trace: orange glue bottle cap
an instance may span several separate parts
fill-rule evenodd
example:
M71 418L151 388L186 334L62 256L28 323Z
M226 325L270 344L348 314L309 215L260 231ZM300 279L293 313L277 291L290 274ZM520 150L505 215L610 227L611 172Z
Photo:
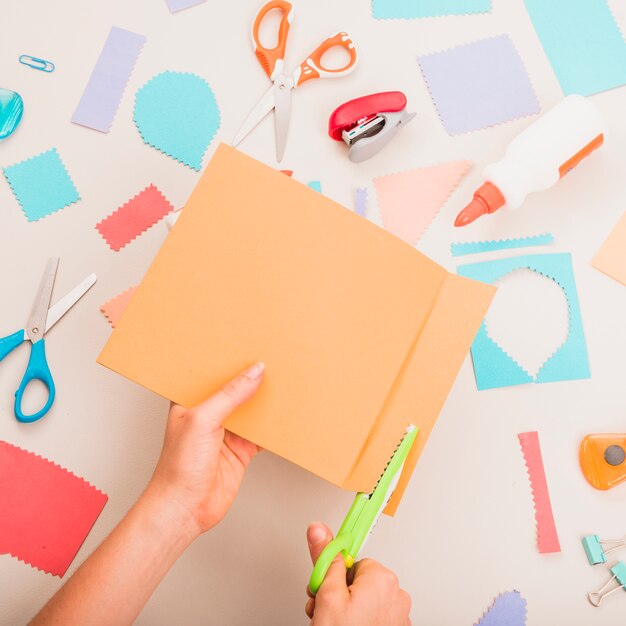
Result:
M465 226L471 223L482 215L492 213L504 206L506 201L500 190L492 182L485 182L474 194L472 201L458 214L454 224L456 227Z

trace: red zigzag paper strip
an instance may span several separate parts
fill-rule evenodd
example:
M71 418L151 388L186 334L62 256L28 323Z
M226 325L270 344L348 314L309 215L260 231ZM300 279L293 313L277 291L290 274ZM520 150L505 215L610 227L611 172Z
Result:
M529 477L534 503L538 548L540 553L552 553L561 551L553 514L539 441L538 433L536 431L518 434L518 438L522 449Z
M62 577L71 563L109 498L83 479L54 463L33 453L0 440L0 554L8 554L48 573Z
M151 184L128 201L114 212L97 224L96 228L105 240L114 251L118 251L149 228L158 222L174 208L157 187Z

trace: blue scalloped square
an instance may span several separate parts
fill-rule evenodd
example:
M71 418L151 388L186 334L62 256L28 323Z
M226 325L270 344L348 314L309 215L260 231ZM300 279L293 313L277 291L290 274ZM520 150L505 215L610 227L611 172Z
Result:
M3 172L28 221L36 221L69 205L79 200L80 196L65 167L56 149L53 148L47 151L16 164L3 168Z
M569 315L569 332L566 340L543 365L535 378L496 343L489 335L484 320L472 345L471 351L477 386L481 390L535 382L540 383L591 378L587 350L570 253L554 253L547 254L526 255L462 265L456 269L459 275L492 284L514 270L527 268L554 280L563 290L567 299Z
M373 0L372 6L374 19L386 19L399 18L408 19L454 15L462 15L491 12L491 0Z

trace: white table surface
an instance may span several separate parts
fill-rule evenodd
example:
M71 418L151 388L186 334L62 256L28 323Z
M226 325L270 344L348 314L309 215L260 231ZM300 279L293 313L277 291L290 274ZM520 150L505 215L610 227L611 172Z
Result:
M572 252L592 371L592 379L477 392L469 357L465 362L395 519L382 518L364 552L394 569L413 598L413 623L431 626L472 625L500 592L517 588L528 601L528 626L623 624L626 599L618 592L599 610L587 604L586 593L602 586L610 576L606 568L588 566L579 539L589 532L608 538L624 534L625 486L601 494L585 483L577 462L578 443L586 433L625 431L624 376L626 289L592 268L589 261L626 206L626 87L594 96L610 128L605 147L552 190L532 197L519 212L502 212L455 233L452 219L480 182L482 166L500 157L508 142L532 121L528 118L452 138L443 130L414 57L489 36L508 32L522 56L544 111L560 99L561 91L520 0L495 0L492 14L407 21L373 21L368 0L300 0L291 34L288 68L334 30L348 29L360 49L360 68L349 78L310 84L295 94L290 138L283 164L301 181L320 180L326 194L351 207L354 188L371 185L372 176L464 158L476 164L417 246L451 270L450 241L553 232L557 241L549 250ZM60 295L92 269L99 277L97 285L48 337L48 355L59 393L52 414L34 425L18 425L12 414L13 393L27 358L21 350L0 365L0 438L46 456L92 482L109 495L109 501L71 567L71 574L116 524L144 488L160 451L167 402L97 365L94 360L110 332L98 305L139 281L167 233L160 224L118 253L110 251L93 225L147 185L154 182L177 207L182 206L200 175L143 144L132 121L133 93L152 76L164 70L192 71L206 78L214 90L222 113L222 125L204 160L205 165L220 139L228 142L268 82L249 47L249 30L258 0L213 1L171 16L163 0L33 1L4 3L0 47L1 86L21 92L27 110L16 134L0 145L0 167L10 164L57 146L83 200L38 222L28 224L6 182L0 179L0 255L1 331L12 331L24 323L47 256L61 255L56 291ZM228 519L195 543L172 569L138 619L138 624L290 625L304 623L305 587L310 571L304 533L308 521L321 518L337 529L353 497L267 452L254 461ZM358 95L392 89L404 90L417 117L384 153L361 165L349 163L343 148L326 137L327 116L335 106ZM101 134L69 121L112 24L144 34L148 38L109 134ZM562 553L538 555L530 491L516 433L539 430ZM0 623L23 624L63 583L5 555L0 558ZM275 166L272 120L267 120L241 146L248 153ZM53 60L58 67L52 75L31 70L16 62L22 52ZM620 24L626 29L626 3L611 0ZM550 319L563 313L557 306L545 310ZM541 341L530 338L525 343L543 349Z

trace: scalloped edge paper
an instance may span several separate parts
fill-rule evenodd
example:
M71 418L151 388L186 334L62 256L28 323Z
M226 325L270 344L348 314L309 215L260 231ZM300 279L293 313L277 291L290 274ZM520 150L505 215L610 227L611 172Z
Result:
M420 239L474 163L467 160L459 160L431 166L415 168L374 178L373 181L382 221L386 230L413 246Z
M166 155L196 171L200 171L204 157L209 146L215 137L221 125L221 115L215 94L207 81L200 76L191 72L179 72L167 70L154 76L143 85L136 93L133 114L134 123L144 142ZM158 145L148 135L145 122L138 119L145 113L140 110L142 100L145 96L150 85L156 81L172 77L188 76L203 83L208 90L208 95L218 119L207 119L209 132L207 136L207 140L201 153L189 153L183 156L182 152L189 149L189 145L183 139L183 150L176 155L170 146ZM147 111L149 115L161 116L160 123L169 127L174 127L173 120L167 118L168 112L162 110L163 103L159 100L152 109ZM185 110L185 106L189 104L189 99L181 96L180 101L181 110L176 112L176 117L187 119L190 115L190 110ZM204 104L196 110L195 114L206 112L210 110ZM189 126L187 130L195 129L192 135L197 135L197 119L196 126Z
M429 94L444 128L450 136L457 136L497 126L534 115L540 112L540 104L525 64L518 50L508 34L502 34L475 40L467 43L454 46L433 53L418 55L417 60ZM520 77L526 80L526 84L522 86L528 89L526 96L530 95L534 106L529 105L527 109L520 108L519 112L502 114L497 114L500 119L496 119L477 125L474 121L470 126L467 122L460 127L457 121L454 125L451 115L444 115L439 100L441 94L434 94L428 75L428 71L424 66L423 61L436 57L441 57L456 51L473 47L477 47L496 40L508 41L517 61L519 61ZM455 79L446 74L442 79L442 85L451 85L450 81ZM509 102L514 102L520 99L518 94L507 93ZM458 98L448 93L447 97L453 102L457 102ZM465 108L462 113L467 116L469 109ZM459 116L459 111L455 109L454 114ZM516 89L523 87L518 83Z
M477 386L481 390L515 385L533 382L538 383L585 379L590 378L590 374L587 350L572 264L571 253L549 253L547 254L526 255L486 261L458 266L456 271L459 275L492 284L502 277L517 269L527 269L532 270L553 280L563 289L568 304L569 322L569 332L565 341L543 364L534 378L527 370L490 337L484 319L481 325L471 348L471 352Z
M527 602L521 595L519 591L515 590L502 593L497 596L489 608L484 612L482 617L473 626L525 626L527 614Z
M100 311L102 312L112 328L115 328L121 318L137 288L136 286L132 286L121 293L115 296L100 306Z
M531 488L535 515L538 551L542 554L560 552L561 550L553 514L545 472L537 431L532 431L518 434L518 439L522 450Z
M96 228L113 251L118 251L157 223L169 213L174 210L173 206L155 185L151 184L145 188L97 224Z
M455 242L450 244L451 255L454 257L486 252L508 249L515 249L549 244L553 242L555 237L550 233L516 238L462 242Z
M77 189L60 155L55 147L11 165L3 168L3 173L13 193L19 204L22 211L29 222L35 222L59 211L78 202L81 198ZM15 181L11 181L11 170L17 168L18 170L27 163L39 159L44 158L49 154L53 154L56 158L66 178L61 182L69 188L65 191L70 191L70 187L74 194L69 194L67 200L59 201L58 205L42 214L35 217L33 210L25 207L23 199L14 186ZM50 173L49 168L42 168L42 172L38 172L39 178L34 179L31 183L39 188L50 182L45 176ZM53 184L58 184L59 181L54 181Z
M43 572L62 577L73 560L108 500L108 496L86 480L47 458L4 441L0 441L0 476L2 496L0 500L0 554L7 554Z
M368 191L367 188L357 188L355 191L355 212L362 217L367 218Z
M418 19L434 17L475 15L489 13L492 9L492 0L372 0L372 14L375 19ZM468 9L471 2L473 8Z
M116 116L128 82L133 71L146 40L145 36L125 29L112 26L103 47L78 104L71 118L72 123L78 124L104 133L108 133Z

